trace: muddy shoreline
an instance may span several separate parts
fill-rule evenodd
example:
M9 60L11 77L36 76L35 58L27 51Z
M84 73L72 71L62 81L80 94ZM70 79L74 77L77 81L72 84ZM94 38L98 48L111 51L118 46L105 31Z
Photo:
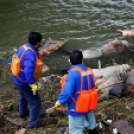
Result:
M39 121L43 124L44 127L36 129L29 129L27 126L27 121L28 117L24 118L26 119L21 119L19 116L19 108L18 110L19 104L18 102L19 98L19 94L17 89L12 79L12 75L10 71L10 65L7 65L6 60L2 60L3 65L0 70L0 85L1 89L5 89L3 93L0 96L0 132L4 134L24 134L19 132L19 130L24 132L23 127L26 131L23 133L30 134L69 134L68 127L68 114L67 110L58 111L54 110L51 114L46 114L46 109L51 107L54 106L55 102L57 99L57 97L60 92L60 78L57 77L57 75L52 75L49 80L41 85L39 91L38 91L41 97L42 103L42 107L41 116ZM113 134L114 122L121 120L123 120L129 122L132 127L134 127L134 111L133 113L134 105L133 101L134 99L134 91L130 92L132 93L126 95L119 98L113 98L109 96L101 96L102 92L99 92L98 107L94 110L94 114L97 122L97 129L99 133L100 134ZM134 64L132 60L127 63L132 66L134 69ZM50 71L49 71L44 74L49 77L51 73ZM111 122L109 125L106 120L110 120ZM86 130L86 128L83 133L88 134Z
M58 111L54 110L52 113L48 114L46 113L46 109L51 107L54 106L56 99L57 101L57 96L60 91L60 79L55 76L50 79L50 81L45 83L43 88L39 90L39 93L41 97L42 101L42 110L41 114L40 121L44 126L44 127L36 129L29 129L27 126L27 119L29 118L22 119L19 117L18 106L18 100L19 95L18 90L10 91L9 91L4 95L0 96L0 114L1 112L0 119L0 132L3 133L9 134L13 134L23 128L25 128L25 133L28 134L68 134L68 113L66 110ZM110 96L105 96L102 100L99 96L99 100L98 107L94 110L94 114L96 118L98 126L97 127L99 134L105 133L106 134L112 134L113 132L113 124L115 121L122 120L128 121L133 127L134 125L134 111L133 113L134 105L133 101L134 97L134 93L132 91L132 93L126 96L122 96L121 98L110 99ZM110 124L104 123L107 121L105 120L110 120L113 122ZM98 125L101 123L102 128ZM85 134L87 134L86 128L85 130Z

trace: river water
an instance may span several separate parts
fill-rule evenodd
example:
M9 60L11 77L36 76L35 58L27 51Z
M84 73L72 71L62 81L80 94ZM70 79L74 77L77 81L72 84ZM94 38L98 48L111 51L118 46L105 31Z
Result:
M70 51L77 49L84 50L88 49L92 47L100 47L105 44L112 40L117 39L124 39L130 41L130 40L123 37L115 30L120 29L124 30L129 29L134 29L134 0L89 0L27 0L20 0L22 1L14 0L11 1L7 0L0 0L0 51L4 51L11 50L15 47L17 48L21 45L27 43L27 39L28 35L31 31L38 31L43 35L43 39L42 44L45 44L45 41L50 37L53 39L61 40L68 39L67 43L59 50L53 53L49 56L43 58L44 63L48 64L53 71L56 67L60 69L69 67L68 59L68 55L64 54L61 50ZM90 63L90 59L86 64L92 67L96 67L98 59ZM101 62L107 64L108 61L104 62L107 58ZM2 67L5 64L1 62Z

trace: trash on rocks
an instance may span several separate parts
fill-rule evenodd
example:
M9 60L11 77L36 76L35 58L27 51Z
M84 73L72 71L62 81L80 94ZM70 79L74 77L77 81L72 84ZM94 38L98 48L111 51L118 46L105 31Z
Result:
M118 129L118 132L122 134L128 134L126 133L130 134L134 134L134 129L127 121L123 120L119 120L115 122L114 122L113 126Z
M112 122L112 120L107 120L107 123L111 124Z
M114 128L113 130L113 134L118 134L118 132L117 128Z

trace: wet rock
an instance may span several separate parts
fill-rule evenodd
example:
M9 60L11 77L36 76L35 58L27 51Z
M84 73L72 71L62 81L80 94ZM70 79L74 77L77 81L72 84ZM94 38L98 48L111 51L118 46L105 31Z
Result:
M38 89L40 89L44 88L46 82L47 83L53 84L57 87L59 87L58 90L60 87L59 88L60 84L60 77L59 79L57 75L52 75L54 74L48 76L42 77L40 78L38 82Z
M82 51L83 55L83 57L84 59L89 58L94 58L99 57L103 54L102 53L99 49L95 48L90 48L90 49Z
M68 127L60 127L62 128L58 128L58 130L56 134L69 134L69 130Z
M130 125L131 124L124 120L120 120L115 122L114 123L113 125L116 129L117 127L118 132L122 134L134 134L134 128Z

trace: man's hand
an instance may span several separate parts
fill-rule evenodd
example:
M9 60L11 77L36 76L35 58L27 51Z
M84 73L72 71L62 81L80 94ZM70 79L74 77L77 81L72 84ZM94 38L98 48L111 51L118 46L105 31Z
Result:
M38 87L37 83L32 83L34 84L30 84L31 89L32 87L33 95L36 95L36 90L37 92Z
M57 110L61 110L63 107L58 100L57 100L55 104L55 106Z

